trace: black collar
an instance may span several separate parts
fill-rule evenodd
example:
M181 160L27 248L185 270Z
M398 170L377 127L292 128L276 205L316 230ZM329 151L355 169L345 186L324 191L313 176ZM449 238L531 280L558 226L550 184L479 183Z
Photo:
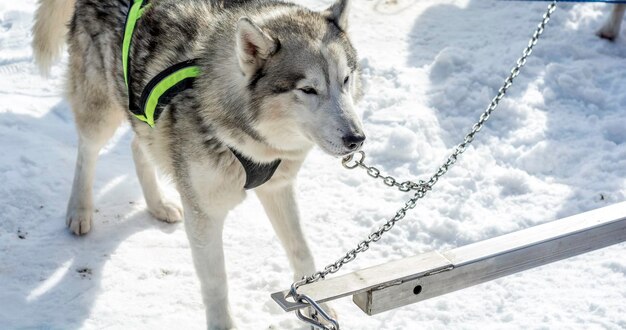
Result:
M265 183L271 178L281 162L280 158L269 163L259 163L252 160L244 156L234 149L230 148L231 152L235 155L244 169L246 174L246 181L244 187L246 189L252 189L257 187Z

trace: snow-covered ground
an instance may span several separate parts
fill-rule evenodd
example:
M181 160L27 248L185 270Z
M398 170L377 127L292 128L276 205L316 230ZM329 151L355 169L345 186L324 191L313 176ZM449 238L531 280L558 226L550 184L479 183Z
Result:
M133 168L129 145L132 133L125 125L101 154L95 186L95 229L86 237L73 237L64 226L64 213L72 179L77 139L70 110L61 97L65 60L54 67L50 80L37 75L29 45L35 0L0 0L0 329L203 329L203 308L183 226L161 223L148 216ZM603 23L608 7L601 4L562 4L525 69L495 115L457 165L400 225L344 271L352 270L432 250L444 250L599 207L626 200L626 39L623 35L613 44L595 37L594 32ZM461 138L490 100L527 41L548 3L475 0L354 0L350 32L360 54L367 94L359 107L368 137L365 148L370 162L402 178L424 178L432 173ZM344 329L495 328L626 329L626 244L615 246L369 318L347 299L335 303ZM304 226L319 266L334 260L395 212L407 196L368 178L363 172L343 170L339 161L314 150L299 176L298 192ZM231 297L239 329L305 329L292 314L285 314L270 300L269 293L288 288L291 277L286 258L254 193L229 215L224 235ZM330 0L306 0L304 4L321 10Z

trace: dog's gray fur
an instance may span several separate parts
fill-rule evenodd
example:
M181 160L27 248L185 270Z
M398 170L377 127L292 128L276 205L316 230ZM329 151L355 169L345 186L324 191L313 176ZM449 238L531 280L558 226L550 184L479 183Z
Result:
M341 156L354 152L364 138L360 123L352 108L360 93L360 79L356 53L347 35L348 0L339 0L324 12L315 12L294 4L277 1L153 0L138 23L131 48L132 91L138 95L150 79L169 66L187 59L199 58L201 70L193 88L178 94L165 109L153 129L133 117L127 109L128 99L122 68L122 41L129 0L42 0L36 15L33 46L37 61L45 73L58 54L66 31L70 54L67 93L73 110L79 135L79 145L75 176L67 213L67 224L76 235L86 234L92 228L93 204L91 191L97 154L125 117L129 119L136 134L132 147L136 168L149 211L159 219L172 222L182 220L182 210L177 204L164 200L158 186L155 167L171 177L180 193L185 212L185 229L190 240L194 262L201 283L209 329L231 329L235 327L229 311L221 232L227 212L244 199L245 172L229 147L260 163L283 159L272 180L255 190L286 250L296 278L314 271L313 259L303 237L293 190L293 181L308 151L315 143L332 156Z

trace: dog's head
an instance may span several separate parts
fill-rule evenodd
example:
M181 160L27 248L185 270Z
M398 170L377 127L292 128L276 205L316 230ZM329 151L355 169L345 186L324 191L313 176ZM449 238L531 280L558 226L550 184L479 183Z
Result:
M327 153L336 156L343 156L354 152L359 149L365 138L360 121L355 112L354 105L360 96L361 84L356 52L347 36L348 18L348 0L339 0L325 11L315 12L296 6L279 7L271 15L252 18L242 18L237 22L236 49L239 65L246 79L253 107L257 110L257 129L269 143L283 149L296 149L314 143Z

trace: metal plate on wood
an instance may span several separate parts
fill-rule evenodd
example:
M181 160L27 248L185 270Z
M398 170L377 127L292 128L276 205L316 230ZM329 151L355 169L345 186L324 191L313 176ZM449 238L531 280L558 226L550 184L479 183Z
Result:
M418 276L407 281L397 282L397 285L388 285L376 288L354 295L353 300L364 312L371 315L455 291L502 277L618 243L626 241L626 202L592 211L522 230L458 248L442 253L452 266L447 270Z
M397 281L405 281L425 274L434 270L439 270L450 266L449 261L437 252L431 252L407 258L368 268L344 275L311 284L301 286L298 290L299 293L307 295L319 303L363 292L375 287L391 284ZM287 297L289 291L281 291L271 295L274 300L286 311L293 311L307 306L306 304L298 303Z
M306 294L319 302L325 302L353 294L353 300L362 310L371 315L482 283L508 275L618 243L626 241L626 202L609 206L454 249L443 253L431 252L387 263L300 287L297 292ZM294 302L287 296L288 291L272 293L272 298L287 312L308 306L305 304Z

